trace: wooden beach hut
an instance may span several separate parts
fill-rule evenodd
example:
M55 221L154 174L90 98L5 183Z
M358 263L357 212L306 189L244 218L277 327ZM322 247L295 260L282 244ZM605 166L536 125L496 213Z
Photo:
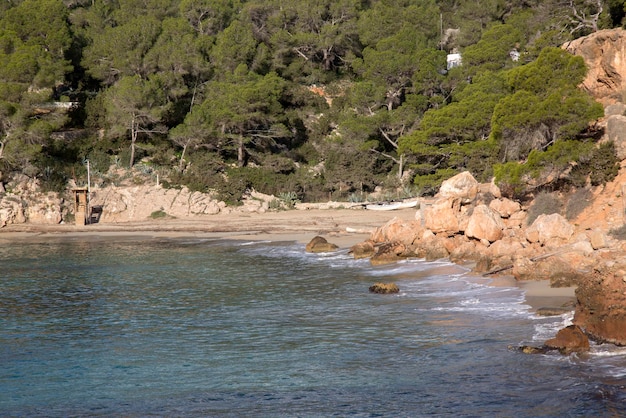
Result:
M74 206L75 222L76 226L85 226L89 212L88 203L88 188L73 188L74 200Z

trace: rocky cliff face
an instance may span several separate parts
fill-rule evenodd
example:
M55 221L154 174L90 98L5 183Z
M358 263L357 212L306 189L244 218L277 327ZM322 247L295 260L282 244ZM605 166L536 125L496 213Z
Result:
M30 222L36 224L57 224L61 222L65 212L67 214L66 201L55 193L44 193L40 192L38 182L25 176L19 176L8 184L6 189L0 190L0 228L10 224Z
M583 57L589 69L587 76L583 82L581 87L606 106L623 101L622 95L626 88L626 31L619 29L602 30L585 37L579 38L565 44L563 48L573 54Z

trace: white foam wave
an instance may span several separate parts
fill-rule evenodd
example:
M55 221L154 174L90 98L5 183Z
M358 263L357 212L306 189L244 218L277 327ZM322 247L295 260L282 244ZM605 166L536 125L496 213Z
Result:
M599 344L601 345L592 346L589 355L597 357L626 357L626 347L622 347L609 344Z
M572 324L573 316L573 312L568 312L561 315L552 317L542 317L534 314L530 317L538 322L534 324L534 333L532 337L532 341L539 341L543 342L554 337L558 331Z
M258 241L249 241L241 242L237 245L242 246L262 245L264 244L270 243L273 241L267 240L262 240Z

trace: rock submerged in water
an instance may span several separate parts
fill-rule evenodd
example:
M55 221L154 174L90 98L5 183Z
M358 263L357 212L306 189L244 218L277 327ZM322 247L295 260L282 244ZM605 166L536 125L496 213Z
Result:
M574 353L579 353L588 352L590 348L588 337L578 325L571 325L562 329L557 333L556 337L546 341L543 346L527 346L525 345L517 347L509 346L509 349L514 349L525 354L545 354L549 352L558 350L561 354L566 355Z
M384 294L390 294L396 293L400 292L398 286L394 283L383 283L379 282L369 287L369 291L373 293Z
M306 252L315 253L329 252L336 251L339 247L336 245L328 242L325 238L320 236L316 236L307 244L305 248Z

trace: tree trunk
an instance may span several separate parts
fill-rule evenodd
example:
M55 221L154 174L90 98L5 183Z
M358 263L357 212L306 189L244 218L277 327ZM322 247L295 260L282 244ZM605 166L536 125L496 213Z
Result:
M138 132L138 128L137 128L135 119L133 118L131 121L131 139L130 156L129 167L132 168L134 164L135 152L135 145L137 138Z
M238 166L243 168L245 161L244 162L245 157L245 153L244 140L243 135L240 135L239 138L237 153L238 159Z
M183 166L184 157L188 146L190 141L188 140L183 147L183 148L179 162L179 169L182 170Z

